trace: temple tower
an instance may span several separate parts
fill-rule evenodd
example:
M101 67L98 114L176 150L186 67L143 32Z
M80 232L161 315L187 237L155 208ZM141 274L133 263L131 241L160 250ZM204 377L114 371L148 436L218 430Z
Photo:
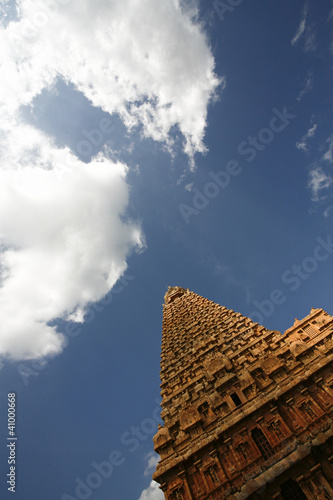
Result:
M313 309L303 320L298 320L282 335L277 331L272 331L235 312L180 287L172 287L166 293L163 314L161 373L162 418L164 423L154 437L154 448L161 458L152 479L158 482L167 500L242 499L292 500L313 499L333 500L333 428L332 424L333 396L333 318L321 309Z

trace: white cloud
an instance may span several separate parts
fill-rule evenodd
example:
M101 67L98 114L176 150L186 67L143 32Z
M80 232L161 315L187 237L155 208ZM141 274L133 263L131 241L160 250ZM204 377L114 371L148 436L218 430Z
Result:
M88 164L83 163L67 149L57 148L49 138L35 128L24 123L20 117L21 105L31 106L35 97L45 89L51 89L59 77L71 83L95 105L110 113L118 113L128 128L141 124L142 134L162 142L172 149L172 128L177 125L184 137L184 149L191 159L196 151L205 151L203 140L207 117L207 107L220 81L214 74L214 60L204 34L194 20L196 2L189 2L189 11L184 11L177 0L152 0L113 2L106 0L53 0L37 3L32 0L18 0L16 4L18 18L0 29L1 56L0 111L0 356L17 360L48 357L61 352L65 339L50 323L58 317L82 322L88 304L102 298L125 271L128 253L143 245L140 227L125 217L128 200L128 187L126 183L127 165L111 161L104 150Z
M24 149L27 163L15 169L11 164L22 151L15 151L12 157L8 151L6 168L0 169L0 236L3 246L1 262L0 315L1 328L0 341L0 354L15 359L26 359L54 355L63 349L63 337L48 323L53 319L61 317L82 321L85 308L89 303L101 299L109 290L126 269L126 258L130 250L141 243L140 228L133 223L125 223L121 217L128 203L128 188L126 184L126 166L120 163L114 164L102 155L96 158L89 164L82 163L65 149L59 150L53 147L44 136L28 126L21 126L15 132L29 139L29 145L22 140L19 146ZM34 136L40 141L31 141ZM65 165L71 160L70 167Z
M296 32L294 36L291 41L292 46L293 45L297 44L299 40L305 31L306 27L306 20L308 11L307 4L305 4L301 14L301 18L300 23Z
M297 45L300 39L304 38L304 44L303 48L305 52L314 52L317 46L315 32L312 26L307 22L308 14L308 2L306 2L303 9L302 8L301 19L298 28L294 36L291 41L291 43L293 46Z
M316 50L317 46L316 36L315 31L311 28L309 27L306 32L305 38L304 49L305 52L313 52Z
M142 492L138 500L164 500L164 496L163 492L159 489L159 485L156 481L151 481L149 487L142 491Z
M305 151L303 152L308 152L308 147L307 143L309 139L313 137L317 128L317 124L313 124L313 125L302 138L301 141L296 143L296 147L299 149Z
M328 149L324 155L323 156L323 160L324 160L330 163L333 163L333 135L327 139L327 141L329 145Z
M306 77L304 85L296 99L298 100L296 101L301 101L301 100L304 96L305 95L312 90L313 86L313 73L309 71Z
M142 491L139 500L164 500L164 496L163 492L159 489L159 485L156 481L151 481L149 487ZM147 461L147 466L144 472L144 476L148 476L152 474L156 469L157 464L160 458L153 450L144 457Z
M147 466L144 472L144 476L147 476L152 474L156 469L156 467L160 459L159 455L158 455L153 451L152 451L145 457L148 461Z
M308 186L312 193L312 201L318 201L324 198L323 196L320 196L320 193L331 186L333 182L333 178L324 172L320 166L316 166L310 171L309 175L309 179Z
M325 209L323 214L326 219L330 214L330 213L333 209L333 205L331 205Z
M51 0L53 10L31 0L20 0L18 4L21 15L20 22L11 22L7 29L0 31L0 42L2 49L2 60L6 66L6 71L1 80L1 93L5 100L7 110L14 110L21 104L26 104L45 87L50 86L58 76L73 83L93 104L110 113L119 113L128 128L141 124L143 135L165 143L172 148L172 127L178 126L184 137L184 149L190 157L197 151L205 151L203 140L206 123L208 105L220 80L214 75L214 60L202 30L193 20L193 6L189 12L182 10L177 0L169 0L162 2L158 0L125 0L118 2L87 0L83 2L76 0Z

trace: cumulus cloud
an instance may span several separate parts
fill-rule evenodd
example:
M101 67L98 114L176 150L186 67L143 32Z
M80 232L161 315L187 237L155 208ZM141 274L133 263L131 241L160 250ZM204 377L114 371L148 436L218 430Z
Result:
M26 138L38 137L39 141L31 142L23 148L26 153L26 164L17 168L0 168L0 237L3 246L1 260L0 317L1 326L0 353L14 359L27 359L55 355L63 349L64 339L49 323L54 317L82 321L86 305L102 298L126 269L126 257L130 250L142 244L139 226L129 221L125 224L122 217L128 202L128 187L126 183L126 166L120 163L115 164L102 155L98 156L89 164L82 163L66 149L54 149L46 137L27 126L18 128ZM8 166L21 153L16 151L12 159L7 154Z
M163 492L159 489L159 485L156 481L151 481L149 487L142 491L142 492L138 500L164 500L164 496Z
M20 105L29 103L36 94L53 83L59 76L75 85L93 104L110 113L118 113L128 128L140 125L143 135L165 143L168 147L173 148L172 130L175 126L179 128L184 138L184 150L191 158L195 152L205 150L203 140L207 116L207 107L214 94L216 88L221 82L214 73L214 59L201 27L193 19L194 10L182 10L179 1L136 0L110 1L51 0L43 4L28 0L18 1L19 21L10 23L6 29L0 32L0 42L2 49L2 60L6 66L1 85L1 93L6 96L6 108L12 111Z
M0 82L0 321L0 355L16 360L48 357L60 353L64 346L64 337L51 323L57 318L83 322L85 312L90 303L101 299L126 270L128 254L144 245L140 226L126 217L129 190L126 181L126 164L112 161L105 150L88 163L81 162L68 148L58 148L52 139L23 121L21 114L22 106L32 106L35 98L44 90L53 88L59 78L74 85L93 105L111 114L117 113L128 129L138 128L143 136L153 138L172 150L174 128L178 127L184 139L184 150L192 161L194 154L205 150L203 139L207 120L207 108L220 82L214 72L214 60L204 34L195 20L195 2L188 2L186 10L177 0L110 1L106 0L50 0L38 3L32 0L17 0L15 16L9 14L4 1L0 5L0 14L8 17L0 27L0 64L2 75Z
M296 147L301 150L305 152L308 152L308 140L313 137L317 128L317 124L313 124L313 125L302 138L299 142L296 143Z

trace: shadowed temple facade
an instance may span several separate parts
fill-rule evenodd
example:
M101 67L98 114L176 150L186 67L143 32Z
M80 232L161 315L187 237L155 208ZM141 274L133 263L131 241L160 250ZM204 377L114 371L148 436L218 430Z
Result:
M158 482L167 500L202 500L207 499L250 500L272 500L333 499L333 431L332 420L333 398L333 318L321 309L313 309L303 320L297 320L284 334L266 329L250 319L180 287L170 287L164 298L161 368L162 425L154 437L154 449L161 457L152 479Z

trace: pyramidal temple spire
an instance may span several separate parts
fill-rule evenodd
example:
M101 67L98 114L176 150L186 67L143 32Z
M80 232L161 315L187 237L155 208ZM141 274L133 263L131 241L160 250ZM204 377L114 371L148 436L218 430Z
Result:
M312 309L309 315L298 321L282 335L277 331L269 330L237 312L219 305L183 287L169 287L164 297L161 366L162 425L154 437L154 448L161 458L153 478L158 482L167 500L225 499L232 500L275 498L292 500L305 498L316 499L333 498L333 468L328 457L333 455L333 429L332 425L333 385L332 365L333 353L333 318L321 309Z

